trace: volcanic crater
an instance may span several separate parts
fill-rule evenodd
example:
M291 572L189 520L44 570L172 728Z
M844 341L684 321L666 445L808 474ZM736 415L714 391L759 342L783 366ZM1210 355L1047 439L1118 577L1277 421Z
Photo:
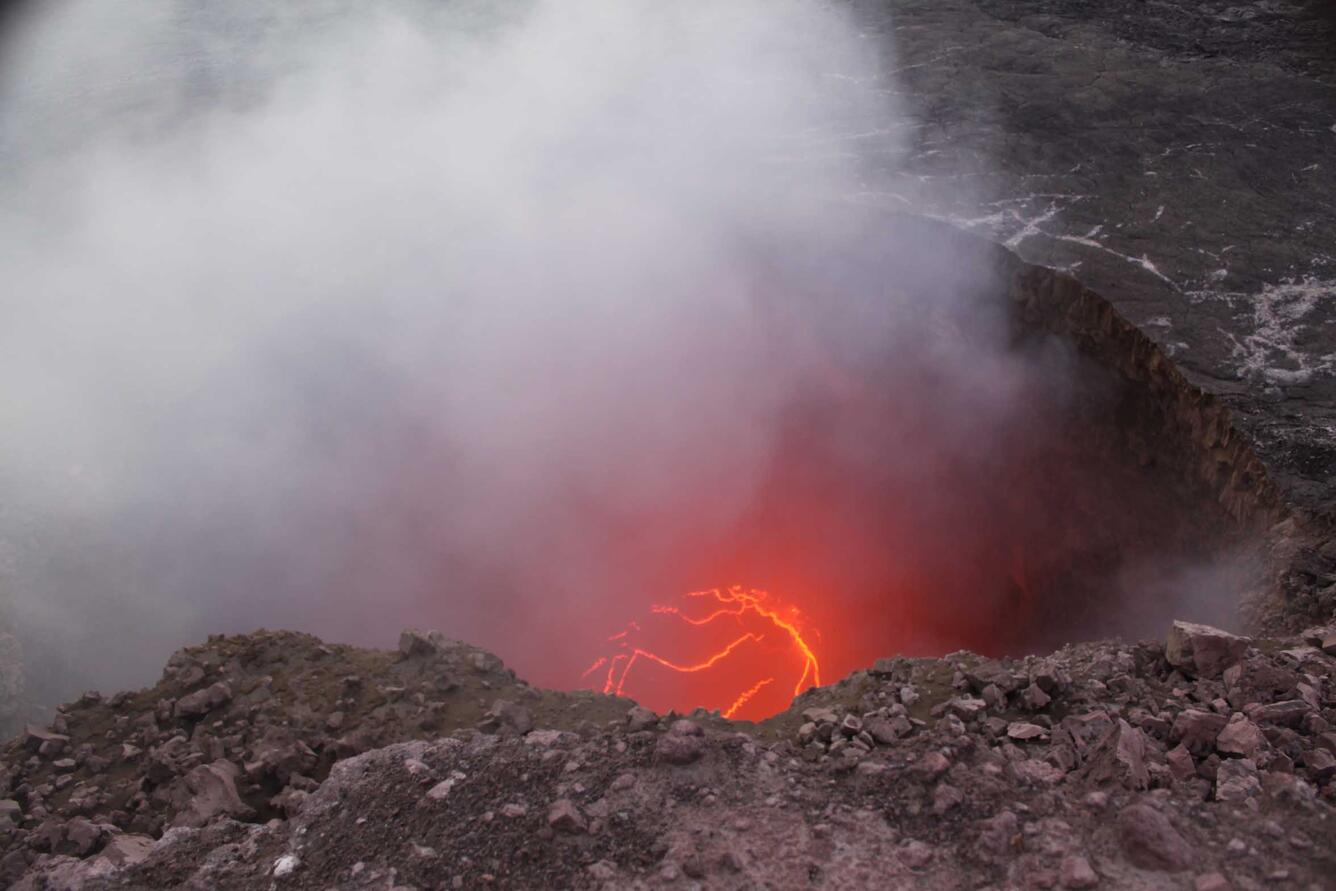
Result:
M988 354L1008 383L1009 418L960 423L956 417L981 412L987 400L968 388L993 381L955 378L936 344L896 340L870 356L846 357L820 343L822 331L804 332L802 342L820 369L819 384L794 405L756 496L734 524L687 541L660 578L665 595L610 635L581 678L594 689L630 695L658 709L716 708L731 717L761 718L782 710L813 678L838 679L889 652L928 656L961 648L996 656L1044 652L1071 641L1151 633L1185 610L1208 611L1222 623L1262 622L1283 600L1285 510L1246 439L1233 429L1228 409L1187 380L1167 353L1073 276L1024 263L1010 251L931 220L897 216L868 225L869 241L836 262L864 268L858 278L910 292L930 308L911 330L950 343L950 356ZM927 258L940 254L988 276L968 278ZM792 618L791 628L757 612L756 603ZM570 681L521 666L556 687Z
M680 517L589 512L576 531L600 544L597 563L628 572L627 596L591 607L555 582L536 604L506 576L480 595L496 639L461 641L449 596L491 578L444 557L426 585L441 631L404 630L394 650L367 649L288 630L216 635L172 654L159 680L140 690L88 692L52 710L24 701L18 641L1 636L9 741L0 751L0 883L27 891L169 888L418 891L467 888L1159 888L1199 891L1336 888L1336 548L1330 252L1336 184L1328 163L1336 87L1330 6L1297 0L1179 4L984 0L855 0L859 40L888 42L921 127L888 202L920 216L867 209L865 193L840 204L840 231L744 248L765 303L751 357L802 370L782 407L780 433L741 505L704 486L684 493ZM439 459L404 448L386 501L431 490L394 531L434 556L440 499L418 471ZM363 590L328 571L332 603ZM989 183L931 193L943 176ZM206 524L165 545L210 538Z

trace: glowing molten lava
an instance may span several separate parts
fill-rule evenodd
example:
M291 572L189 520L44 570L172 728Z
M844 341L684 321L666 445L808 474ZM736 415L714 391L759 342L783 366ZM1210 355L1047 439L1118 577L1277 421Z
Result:
M719 709L725 717L762 717L783 709L791 699L809 686L820 686L820 664L801 627L802 617L797 608L771 605L767 592L735 586L687 593L682 606L654 605L644 627L634 620L622 631L608 638L617 651L599 658L584 672L584 678L602 678L602 692L630 696L660 712L672 707L682 712L697 706ZM665 652L689 654L669 659Z

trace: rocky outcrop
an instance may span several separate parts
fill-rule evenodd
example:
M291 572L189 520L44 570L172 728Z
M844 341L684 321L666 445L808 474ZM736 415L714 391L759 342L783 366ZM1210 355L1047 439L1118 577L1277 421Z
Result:
M1228 644L1227 668L1200 641L1218 634L1176 622L1166 643L1076 645L1046 656L1003 661L963 652L939 659L885 659L831 687L808 691L787 711L759 725L736 724L709 713L661 716L616 697L536 691L516 679L492 655L422 632L396 654L327 646L308 636L264 632L212 641L175 655L155 689L105 698L91 694L60 710L56 728L34 727L7 747L0 777L0 871L18 887L126 888L169 887L329 889L471 887L805 886L914 888L1001 887L1216 887L1223 875L1238 889L1279 881L1318 888L1336 868L1336 848L1327 829L1336 797L1336 657L1308 643L1326 634Z

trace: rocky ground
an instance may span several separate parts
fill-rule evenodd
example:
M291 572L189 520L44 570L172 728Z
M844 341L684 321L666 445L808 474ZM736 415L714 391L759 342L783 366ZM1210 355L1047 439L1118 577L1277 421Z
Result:
M492 654L431 634L405 632L397 654L326 645L309 636L274 631L219 638L175 654L156 687L107 697L92 692L63 707L50 727L31 727L4 749L0 780L0 871L13 888L248 888L336 889L629 887L1182 888L1336 887L1336 627L1285 640L1250 640L1178 622L1163 643L1083 643L1046 656L1000 661L963 652L936 659L887 659L832 686L808 691L787 711L759 725L729 722L709 713L659 716L615 696L540 691L515 678Z

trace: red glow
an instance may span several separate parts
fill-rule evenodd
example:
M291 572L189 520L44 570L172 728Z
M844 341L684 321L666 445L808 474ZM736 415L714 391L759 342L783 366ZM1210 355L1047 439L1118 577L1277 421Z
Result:
M720 710L726 718L762 718L787 706L790 697L821 683L819 662L803 628L803 617L797 608L774 605L765 591L734 586L692 592L684 596L682 605L655 604L645 622L648 631L635 622L608 638L615 652L596 659L582 677L601 676L603 692L629 696L657 710L676 709L683 712L698 706ZM675 656L680 652L699 656Z

